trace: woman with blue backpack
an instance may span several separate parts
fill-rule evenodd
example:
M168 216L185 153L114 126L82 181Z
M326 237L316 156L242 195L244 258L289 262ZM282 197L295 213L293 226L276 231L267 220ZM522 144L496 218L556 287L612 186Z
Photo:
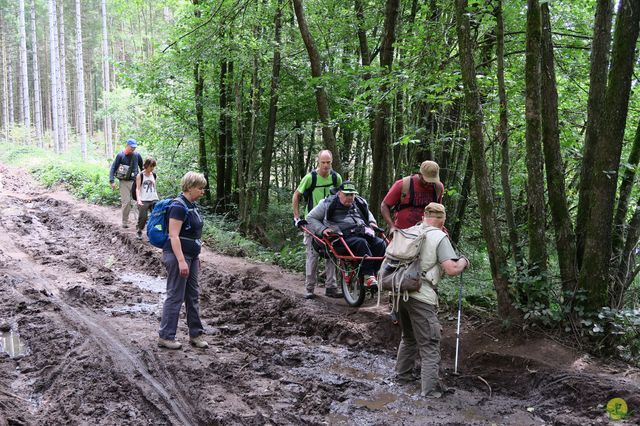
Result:
M164 244L162 260L167 270L167 293L163 308L159 333L158 346L170 349L180 349L182 345L175 340L179 316L183 301L186 307L186 316L190 339L190 343L197 348L207 348L208 344L202 336L204 331L199 312L199 282L201 241L203 226L203 220L198 211L195 201L202 197L207 183L203 174L194 172L187 172L181 179L182 193L172 201L167 210L168 228L168 238Z

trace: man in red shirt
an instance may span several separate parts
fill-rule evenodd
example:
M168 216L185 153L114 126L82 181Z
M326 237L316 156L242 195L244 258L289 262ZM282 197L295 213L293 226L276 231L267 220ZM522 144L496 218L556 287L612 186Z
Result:
M394 229L406 229L421 222L425 206L432 202L442 203L444 187L439 178L439 167L436 162L428 160L421 163L420 172L396 181L388 192L381 204L381 213L389 228L388 234L392 233ZM392 220L392 210L396 214Z

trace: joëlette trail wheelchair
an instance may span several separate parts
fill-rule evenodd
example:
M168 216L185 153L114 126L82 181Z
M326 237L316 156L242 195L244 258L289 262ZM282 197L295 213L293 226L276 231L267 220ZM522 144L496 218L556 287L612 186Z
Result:
M338 288L342 289L345 301L352 307L358 307L362 305L367 295L374 299L377 295L377 285L368 285L364 279L364 275L360 270L362 263L365 259L382 261L385 257L361 256L356 256L348 246L345 241L342 233L331 233L325 236L319 237L304 225L300 225L301 229L313 237L313 244L314 248L323 258L330 259L337 269L336 278ZM383 230L374 226L373 229L379 237L384 239L388 245L389 242ZM339 242L340 244L338 250L334 245ZM346 254L341 254L342 251L346 251Z

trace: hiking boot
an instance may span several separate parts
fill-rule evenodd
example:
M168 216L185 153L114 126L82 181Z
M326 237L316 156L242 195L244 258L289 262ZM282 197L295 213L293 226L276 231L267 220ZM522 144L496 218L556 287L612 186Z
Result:
M365 281L366 287L370 288L375 286L376 288L378 285L378 283L376 277L372 275L367 276L366 274L365 276Z
M176 350L174 349L179 349L182 347L181 343L174 340L171 340L159 338L158 341L158 346L161 347Z
M141 240L142 238L142 231L138 230L137 233L137 239Z
M334 288L327 288L325 291L325 295L326 297L335 298L341 298L344 296L342 292L340 292L337 288L333 287Z
M431 390L433 391L427 392L429 393L421 392L421 396L425 398L432 399L437 399L442 398L443 394L442 392L435 390Z
M310 300L315 299L316 295L312 292L307 291L304 296L304 299Z
M416 382L418 379L412 375L408 376L398 376L396 377L396 381L398 385L408 385Z
M190 344L198 348L204 349L209 347L208 341L204 340L204 339L203 335L198 335L200 336L190 338Z

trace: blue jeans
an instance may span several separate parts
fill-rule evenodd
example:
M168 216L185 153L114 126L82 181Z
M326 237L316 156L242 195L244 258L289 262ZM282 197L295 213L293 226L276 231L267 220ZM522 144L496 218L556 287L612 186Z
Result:
M199 310L199 286L198 281L200 269L200 261L198 257L194 258L184 257L189 267L189 273L187 277L180 277L178 261L176 257L172 252L163 251L162 261L167 269L167 292L163 307L159 335L161 339L171 340L175 339L180 312L183 302L185 303L187 323L189 330L189 336L193 338L203 334L204 330L200 319Z

